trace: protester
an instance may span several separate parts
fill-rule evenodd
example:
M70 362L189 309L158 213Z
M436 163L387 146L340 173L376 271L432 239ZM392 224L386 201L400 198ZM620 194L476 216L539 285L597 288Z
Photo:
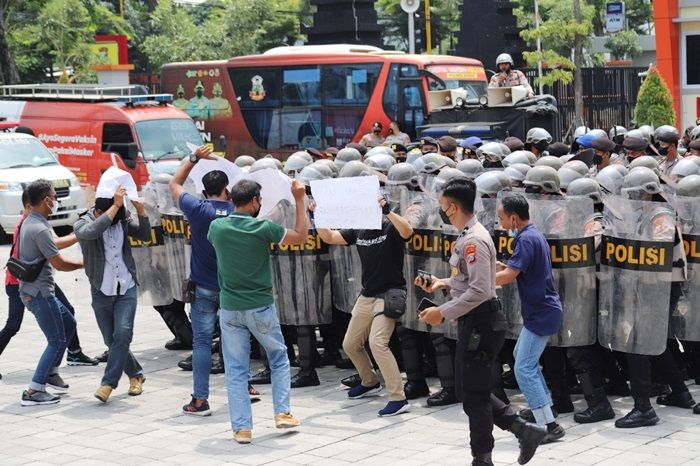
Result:
M107 402L113 390L117 387L123 371L130 379L129 395L136 396L142 393L145 380L143 369L129 349L132 339L137 300L137 288L136 269L128 236L141 241L148 241L152 238L150 224L142 202L130 199L138 215L138 224L134 225L128 215L124 203L127 189L120 187L113 193L102 191L98 185L94 207L81 215L73 227L85 257L85 271L91 287L92 305L98 326L109 352L109 356L101 383L94 396L103 403Z
M306 242L308 234L304 186L296 181L292 182L291 191L296 203L295 226L293 230L286 229L267 220L258 219L261 207L261 185L251 180L241 180L232 187L231 196L236 211L227 217L214 220L209 229L208 238L216 251L216 255L220 293L220 324L226 372L230 418L235 440L244 444L252 442L252 415L248 389L250 357L250 334L254 336L266 351L271 372L274 415L277 428L292 428L300 425L300 421L290 413L290 365L284 340L276 313L272 291L270 267L270 245L276 243L284 245L300 245Z
M54 269L67 272L83 268L83 262L66 259L59 253L59 248L53 238L47 218L58 211L58 202L56 193L51 183L43 178L33 182L26 188L28 201L31 208L30 212L19 228L16 244L19 262L39 271L35 278L20 282L19 291L22 301L29 311L33 313L39 326L47 340L47 346L41 356L38 365L27 390L23 392L21 402L23 406L51 404L60 402L60 396L50 394L46 390L47 386L64 393L68 390L69 385L63 381L58 372L68 341L73 337L76 327L75 319L65 306L55 297Z

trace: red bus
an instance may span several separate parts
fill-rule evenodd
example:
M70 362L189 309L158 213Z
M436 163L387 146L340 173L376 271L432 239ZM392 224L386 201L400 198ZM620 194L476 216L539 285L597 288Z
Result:
M338 45L275 48L260 55L235 57L230 60L165 64L161 73L162 91L176 95L173 104L193 117L205 141L213 143L231 158L243 154L258 156L270 153L280 157L307 147L325 148L330 146L341 147L349 142L358 142L376 121L383 123L385 132L391 120L397 120L402 130L414 138L416 127L422 125L431 111L430 90L463 88L469 101L477 102L487 89L486 73L480 61L467 58L437 55L408 55L367 46Z

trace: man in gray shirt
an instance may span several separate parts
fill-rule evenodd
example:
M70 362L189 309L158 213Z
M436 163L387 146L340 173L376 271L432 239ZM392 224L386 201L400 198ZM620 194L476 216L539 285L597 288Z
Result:
M63 358L68 342L75 332L76 322L72 314L55 296L55 287L53 273L54 268L61 271L72 271L83 267L82 261L70 261L62 257L51 233L51 228L48 223L49 216L57 214L59 205L56 193L51 182L41 179L30 184L27 189L31 211L20 228L18 242L18 257L24 264L31 265L44 264L36 280L29 282L20 282L19 292L24 305L36 318L39 326L47 339L47 346L40 358L38 365L28 389L23 392L21 402L22 406L53 404L60 401L60 397L46 392L47 385L58 390L64 390L68 387L58 374L58 368Z

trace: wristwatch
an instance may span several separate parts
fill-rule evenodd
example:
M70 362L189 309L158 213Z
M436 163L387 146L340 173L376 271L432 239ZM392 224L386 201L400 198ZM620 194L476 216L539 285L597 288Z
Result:
M195 153L191 153L189 156L189 160L192 164L196 164L198 161L199 160Z

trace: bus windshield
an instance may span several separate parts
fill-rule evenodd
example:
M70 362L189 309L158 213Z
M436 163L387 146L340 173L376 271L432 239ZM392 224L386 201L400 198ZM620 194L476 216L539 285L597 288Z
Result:
M181 158L191 152L187 147L187 142L199 146L203 144L202 136L191 119L176 118L174 119L163 119L142 121L135 124L136 132L143 155L146 160L155 160L171 158Z
M54 156L42 143L37 140L28 138L2 138L0 141L0 169L34 167L53 165L59 164Z
M469 103L477 103L480 97L487 94L487 85L485 72L483 68L479 66L457 65L431 65L426 69L443 80L447 89L453 89L462 88L467 91ZM428 80L430 90L444 90L443 86L437 81L433 79Z

